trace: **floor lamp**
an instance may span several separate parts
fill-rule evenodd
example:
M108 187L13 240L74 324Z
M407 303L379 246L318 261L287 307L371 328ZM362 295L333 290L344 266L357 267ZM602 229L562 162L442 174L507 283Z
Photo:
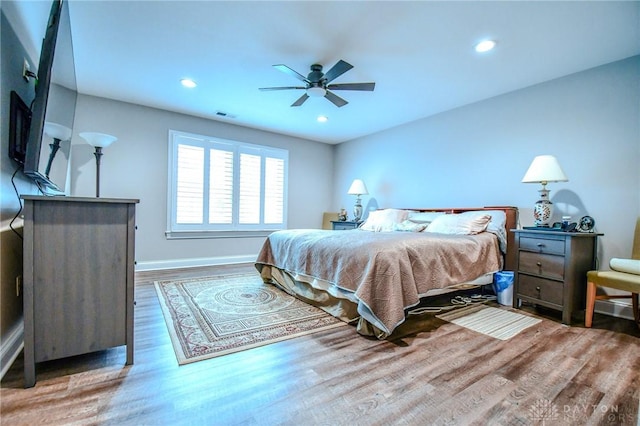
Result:
M48 137L53 138L53 143L49 144L51 150L49 156L47 165L45 171L45 175L48 179L50 173L53 161L60 147L61 142L65 142L70 140L72 131L68 128L59 124L51 122L45 122L44 129L44 134Z
M117 140L117 137L106 134L94 132L83 132L78 134L89 144L95 148L94 154L96 159L96 197L100 197L100 166L102 153L102 149L107 147Z

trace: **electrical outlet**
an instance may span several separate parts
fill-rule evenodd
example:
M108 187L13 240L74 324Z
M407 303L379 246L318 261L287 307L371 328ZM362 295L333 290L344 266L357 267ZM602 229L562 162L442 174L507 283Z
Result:
M21 293L22 287L22 275L18 275L16 278L16 297L19 297Z
M30 67L29 63L25 58L23 61L23 71L22 75L24 79L28 82L31 74L30 73Z

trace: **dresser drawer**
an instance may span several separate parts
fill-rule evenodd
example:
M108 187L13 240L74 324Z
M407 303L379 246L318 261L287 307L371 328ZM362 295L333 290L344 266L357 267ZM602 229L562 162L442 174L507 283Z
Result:
M563 283L542 278L519 274L518 293L521 295L533 298L558 305L563 305Z
M519 271L551 278L560 279L560 280L564 279L564 266L565 258L562 256L521 251L519 254L519 264L518 269Z
M520 249L525 250L534 251L539 253L543 253L564 255L565 251L565 243L564 239L560 240L542 238L528 237L521 237L519 243Z
M358 223L352 222L340 222L334 221L332 222L333 226L333 230L348 230L355 229L358 227Z

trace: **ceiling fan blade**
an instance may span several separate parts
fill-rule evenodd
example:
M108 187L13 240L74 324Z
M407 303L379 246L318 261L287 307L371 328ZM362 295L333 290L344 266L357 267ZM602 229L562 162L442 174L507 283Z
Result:
M346 83L342 84L336 84L328 85L326 89L335 90L346 90L369 91L373 91L375 87L375 83Z
M310 83L310 81L304 76L300 74L294 70L283 64L276 64L278 65L273 65L273 67L302 81L306 83Z
M306 89L306 87L300 86L291 86L287 87L273 87L259 88L260 91L270 91L281 90L300 89Z
M324 74L324 78L325 78L327 83L328 83L343 74L349 70L354 67L352 65L340 59L331 69Z
M340 97L327 90L324 97L330 101L335 105L338 107L341 107L347 104L348 104L348 102Z
M297 100L291 105L291 107L295 107L300 106L310 97L305 93Z

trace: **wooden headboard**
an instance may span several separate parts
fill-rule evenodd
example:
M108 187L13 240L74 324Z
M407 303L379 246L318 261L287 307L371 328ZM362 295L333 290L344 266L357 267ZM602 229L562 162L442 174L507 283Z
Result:
M515 247L515 234L511 231L518 228L518 210L516 207L508 206L485 206L487 207L463 208L409 208L405 210L410 210L424 212L445 212L450 214L455 213L461 213L469 211L490 210L500 210L505 212L506 216L507 248L507 252L505 256L505 261L504 270L514 270L516 265L516 259L517 253Z

